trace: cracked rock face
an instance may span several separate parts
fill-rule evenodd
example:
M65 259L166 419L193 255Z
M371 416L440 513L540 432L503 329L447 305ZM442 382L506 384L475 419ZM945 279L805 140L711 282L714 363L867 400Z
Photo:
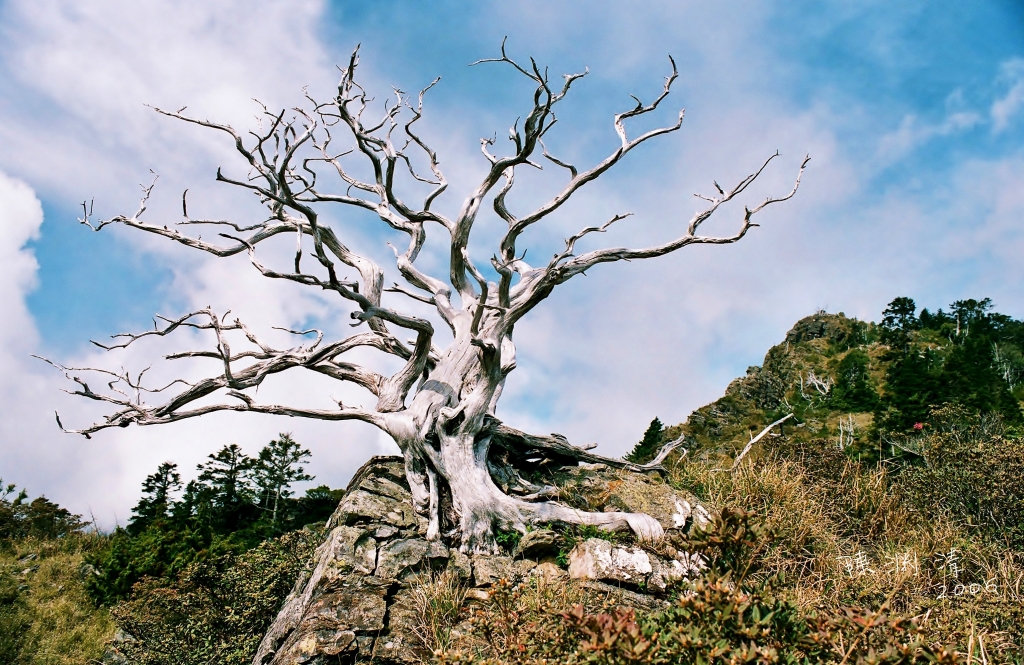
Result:
M329 532L323 544L317 549L315 567L300 577L257 651L253 665L326 665L330 663L374 660L381 663L419 662L424 656L412 632L416 617L409 615L410 582L417 572L446 566L451 554L443 544L424 540L426 522L414 512L401 458L374 457L356 473L340 505L328 524Z
M542 529L524 534L512 556L469 556L425 538L427 521L415 513L401 457L374 457L355 474L340 505L328 523L326 539L316 551L313 568L302 573L258 649L252 665L321 665L362 662L401 665L424 662L431 658L416 635L422 619L416 608L415 591L423 573L448 568L469 587L469 597L487 599L486 589L503 578L516 582L534 574L552 582L566 577L566 573L551 562L562 540L555 532ZM624 604L651 609L664 601L648 594L665 590L671 583L700 572L704 562L682 553L667 561L638 547L620 547L599 538L581 542L572 553L569 574L589 590L616 597ZM614 500L631 507L652 509L669 529L699 525L702 507L677 496L664 484L596 477L600 490L611 489ZM645 591L636 594L627 587Z
M416 538L391 541L380 548L379 552L376 571L373 573L378 577L386 579L398 579L421 570L425 567L444 567L449 557L449 549L438 542L430 542Z

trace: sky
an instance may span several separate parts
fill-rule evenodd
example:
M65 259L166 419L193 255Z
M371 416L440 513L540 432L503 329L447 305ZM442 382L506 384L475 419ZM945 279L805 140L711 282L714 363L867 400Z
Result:
M438 206L452 214L485 171L479 139L499 136L529 109L531 87L506 66L468 64L497 54L505 36L510 56L548 66L553 75L589 70L563 103L547 146L580 167L598 162L617 146L611 116L632 106L631 93L647 101L659 93L673 55L680 75L654 122L669 123L686 107L681 130L640 147L525 239L532 256L544 257L572 233L626 211L634 215L585 247L652 245L678 235L714 183L735 183L778 149L780 155L740 205L788 191L804 154L812 157L797 196L760 214L760 224L738 245L690 248L659 259L600 266L564 285L516 328L517 362L497 411L502 420L528 432L559 432L610 456L628 452L654 416L673 424L718 396L800 318L822 309L874 321L897 295L934 309L958 299L992 297L998 311L1024 318L1024 4L1011 0L880 2L569 2L257 1L0 0L0 476L108 527L127 522L145 476L166 460L177 462L187 480L206 455L231 442L254 454L279 432L289 432L312 452L313 483L341 487L365 458L398 450L371 426L238 414L216 415L165 426L105 431L88 440L59 431L53 412L69 427L85 426L104 412L62 392L65 377L33 355L68 365L151 370L157 380L203 370L166 365L161 355L203 343L188 333L111 355L88 342L151 327L153 314L176 316L207 305L236 313L268 339L284 343L279 327L321 327L329 336L346 334L347 310L318 292L261 278L246 260L219 260L127 228L109 227L97 233L76 222L88 200L97 219L135 212L144 185L160 174L145 216L169 225L180 220L181 191L188 188L190 211L244 221L260 214L251 197L213 181L218 166L241 173L237 155L221 135L160 116L150 107L177 108L248 131L261 102L276 110L329 96L352 50L360 44L362 83L379 100L442 80L426 97L422 136L436 149L451 185ZM342 210L324 212L344 241L383 264L387 283L395 277L388 233L370 218ZM261 389L260 398L329 406L332 395L362 401L327 381L287 375ZM524 210L556 192L566 176L550 168L523 176L513 207ZM497 218L482 215L469 249L488 258L500 231ZM737 227L742 207L722 209L707 230L724 233ZM421 262L444 275L443 246L429 241Z

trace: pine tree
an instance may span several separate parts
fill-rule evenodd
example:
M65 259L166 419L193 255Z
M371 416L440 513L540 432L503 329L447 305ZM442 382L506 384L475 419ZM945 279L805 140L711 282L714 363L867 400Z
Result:
M231 532L237 525L241 512L250 505L252 494L252 486L250 479L254 464L254 460L244 454L240 447L235 443L225 446L215 454L208 455L209 462L198 465L198 484L206 486L210 493L215 513L214 517L219 527ZM197 493L202 494L203 487L197 487Z
M175 503L172 510L172 516L175 524L179 527L200 527L205 528L211 526L215 515L214 498L214 490L208 485L193 479L186 484L180 500Z
M998 339L993 321L986 312L991 306L991 301L987 298L979 302L974 300L958 301L951 306L957 318L960 333L942 368L939 379L941 390L940 401L960 404L980 413L998 412L1007 423L1016 424L1022 422L1022 414L1018 403L1011 393L1011 387L996 363L995 350Z
M635 463L644 463L651 460L659 450L663 437L664 427L659 418L655 417L651 422L644 434L642 440L623 459Z
M298 465L305 459L311 456L310 450L302 449L289 433L280 433L278 439L272 441L260 451L255 467L255 477L262 494L265 509L270 511L272 524L277 525L281 500L290 497L293 493L288 489L292 483L311 480L315 477L305 473L304 468Z
M910 333L920 327L920 320L915 316L916 306L914 300L908 297L897 297L882 311L883 319L879 326L881 341L894 350L902 350L905 354L911 340Z
M952 316L956 322L956 337L965 336L970 333L973 324L987 322L988 318L988 312L992 309L993 304L990 298L985 298L980 301L969 299L955 301L950 307Z
M132 511L134 515L130 520L128 529L132 534L142 532L148 525L165 518L172 503L171 494L181 488L181 477L177 470L177 465L172 462L165 462L159 465L156 472L146 477L142 486L143 496Z
M878 396L870 381L868 372L869 358L865 352L859 349L854 349L843 358L838 367L835 386L831 394L831 401L835 407L848 411L869 411L874 408L878 400Z

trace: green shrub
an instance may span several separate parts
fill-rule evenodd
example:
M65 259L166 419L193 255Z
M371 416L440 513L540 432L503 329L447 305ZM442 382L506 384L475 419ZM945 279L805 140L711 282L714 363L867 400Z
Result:
M117 650L131 662L141 665L197 665L211 663L226 665L249 663L255 650L302 569L308 565L321 537L320 532L301 530L264 543L239 555L227 554L198 561L186 567L172 584L148 577L135 585L130 599L114 606L111 612L118 626L134 639L117 643Z
M943 512L981 534L987 540L1008 545L1017 550L1024 549L1024 512L1020 509L1024 500L1024 439L1007 437L999 417L981 416L960 407L949 406L933 411L929 424L930 432L922 435L916 443L922 463L906 470L902 480L914 504L919 510L932 514Z

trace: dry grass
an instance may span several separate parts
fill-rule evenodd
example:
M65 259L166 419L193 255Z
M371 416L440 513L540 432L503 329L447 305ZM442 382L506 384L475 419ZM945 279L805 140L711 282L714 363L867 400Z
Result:
M582 605L590 612L601 608L607 601L601 593L588 592L574 581L563 577L557 580L547 580L542 576L533 576L517 584L502 580L490 589L487 601L467 603L462 620L452 632L453 638L448 649L443 652L440 663L499 663L511 654L518 654L532 644L550 622Z
M106 609L96 609L86 594L82 583L81 570L85 553L98 546L103 537L92 534L75 534L56 540L27 539L15 541L0 552L0 571L15 578L19 589L21 620L29 626L20 638L20 656L10 665L79 665L100 660L107 641L114 635L114 625ZM36 558L26 562L26 557L34 554Z
M676 467L670 482L679 488L695 492L712 507L737 506L758 512L778 538L764 556L765 574L782 574L790 597L806 610L833 610L843 605L876 608L887 602L896 614L920 615L933 642L958 645L964 652L982 636L989 660L1019 658L1024 651L1024 554L985 540L938 506L926 514L912 508L893 469L882 465L863 465L828 449L828 442L822 441L772 455L744 466L735 473L716 471L713 464L691 459ZM955 568L948 562L950 551L955 551Z
M421 620L420 624L414 627L414 631L423 645L430 653L449 650L453 644L453 632L459 622L468 589L465 583L450 568L438 573L431 572L424 575L424 579L414 587L412 597L413 609Z

